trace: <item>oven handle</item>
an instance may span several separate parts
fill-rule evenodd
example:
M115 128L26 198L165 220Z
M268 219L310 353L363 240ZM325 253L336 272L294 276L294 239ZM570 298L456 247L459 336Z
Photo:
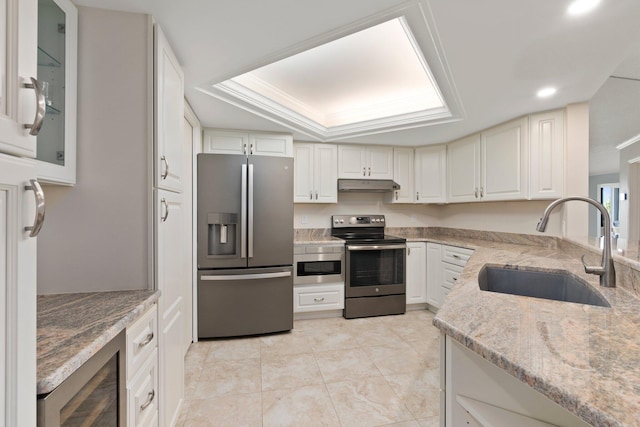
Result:
M406 249L407 246L403 244L404 245L347 245L345 249L352 251L377 250L394 249Z

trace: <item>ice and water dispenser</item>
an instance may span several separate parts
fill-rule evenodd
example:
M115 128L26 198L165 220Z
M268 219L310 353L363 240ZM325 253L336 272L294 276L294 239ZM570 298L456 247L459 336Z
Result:
M240 231L238 223L238 214L228 213L207 213L208 233L208 255L213 256L236 255L236 247L237 235Z

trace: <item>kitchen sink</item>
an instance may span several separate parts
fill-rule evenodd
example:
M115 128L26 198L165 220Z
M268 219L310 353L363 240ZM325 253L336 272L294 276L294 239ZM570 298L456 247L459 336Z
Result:
M479 271L478 279L480 290L524 296L605 307L610 307L609 303L583 280L568 272L561 270L543 271L543 270L515 268L486 265Z

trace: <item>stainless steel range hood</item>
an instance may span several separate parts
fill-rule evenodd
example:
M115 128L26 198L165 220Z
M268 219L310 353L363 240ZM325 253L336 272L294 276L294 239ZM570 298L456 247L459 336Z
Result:
M352 179L338 179L338 191L343 192L391 192L400 189L400 185L392 180L384 180L370 179L366 180Z

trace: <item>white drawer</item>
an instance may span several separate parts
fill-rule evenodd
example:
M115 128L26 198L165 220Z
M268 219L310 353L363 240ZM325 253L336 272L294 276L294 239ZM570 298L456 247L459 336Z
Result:
M457 265L447 264L443 264L443 288L451 289L456 283L463 269L463 267Z
M327 310L344 309L344 283L333 283L331 284L308 286L298 286L294 287L294 312L305 312Z
M465 266L468 260L473 253L473 250L457 247L442 245L442 261L453 264L461 266Z
M144 362L140 370L134 378L132 382L127 386L127 415L129 426L136 427L158 427L158 375L157 368L158 364L157 353L157 348L155 348Z
M149 355L157 346L157 305L156 304L144 314L129 327L127 329L126 335L127 347L126 351L127 367L127 381L131 381Z

